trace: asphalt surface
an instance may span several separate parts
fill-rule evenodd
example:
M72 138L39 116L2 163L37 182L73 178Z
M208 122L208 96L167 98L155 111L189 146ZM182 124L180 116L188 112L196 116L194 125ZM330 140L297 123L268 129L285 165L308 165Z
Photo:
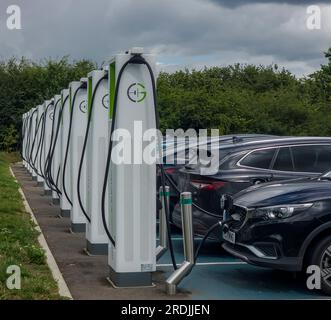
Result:
M59 206L53 205L50 196L45 196L42 187L38 187L36 181L32 181L31 176L21 164L16 164L12 168L15 175L20 184L30 206L35 215L62 274L74 299L141 299L145 300L162 299L263 299L323 299L327 298L319 292L308 291L303 278L292 273L272 270L248 265L228 255L217 242L207 242L201 251L197 264L189 276L184 279L178 288L178 293L174 296L166 296L165 291L164 281L173 271L169 253L165 254L158 262L157 269L153 276L154 287L150 288L118 289L113 288L107 280L108 273L107 256L89 256L84 252L85 242L85 234L74 234L70 232L70 218L59 218L60 211ZM183 249L181 231L174 229L172 234L177 264L183 262ZM200 239L196 239L197 244Z
M37 186L37 182L32 180L31 176L22 165L18 164L12 166L13 171L21 186L27 200L41 228L50 249L74 299L147 299L166 299L170 298L165 294L164 281L165 277L163 269L155 273L153 279L155 287L151 288L121 289L114 289L107 280L108 273L107 256L89 256L84 252L85 244L85 234L74 234L70 232L70 218L59 218L60 210L59 205L53 205L51 197L44 195L43 188ZM190 297L187 293L177 295L175 298L185 299Z

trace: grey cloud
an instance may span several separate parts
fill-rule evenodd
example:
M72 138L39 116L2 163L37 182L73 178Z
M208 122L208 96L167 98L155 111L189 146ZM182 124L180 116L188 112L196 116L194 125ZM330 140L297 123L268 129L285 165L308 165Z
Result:
M4 0L0 6L0 58L7 58L13 54L19 56L24 55L36 60L46 57L59 57L69 54L73 59L88 58L100 63L116 52L135 46L142 46L157 53L162 66L182 65L195 66L234 63L232 62L277 63L291 67L299 74L309 72L323 62L322 51L327 49L329 42L331 10L329 6L325 7L325 23L322 30L310 32L305 28L306 6L277 5L272 3L267 6L256 3L249 6L241 6L230 8L209 1L189 0L165 0L161 1L149 0L115 0L81 1L65 0L52 1L48 0L16 1L21 7L23 31L8 31L5 27L5 4L11 4L11 0Z
M239 6L245 5L266 4L287 4L300 6L304 5L325 4L330 4L331 0L320 0L316 1L312 0L255 0L251 1L241 0L208 0L223 6L224 6L232 8Z

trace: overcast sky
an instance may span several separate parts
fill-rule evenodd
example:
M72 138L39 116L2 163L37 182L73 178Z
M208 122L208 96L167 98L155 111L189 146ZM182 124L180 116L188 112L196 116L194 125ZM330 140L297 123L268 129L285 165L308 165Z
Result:
M133 46L141 46L158 54L159 69L170 71L180 68L202 68L203 66L226 65L239 62L243 63L266 64L276 63L289 69L299 76L308 74L319 68L320 64L325 62L323 54L331 44L331 1L318 2L305 0L272 1L262 0L251 1L237 0L14 0L1 0L0 9L0 59L6 59L14 55L18 57L25 56L37 61L46 57L58 58L69 54L71 59L88 58L100 64L114 53L121 51ZM6 8L12 4L20 5L22 16L22 30L9 31L6 27ZM321 30L307 30L307 5L319 4L322 14Z

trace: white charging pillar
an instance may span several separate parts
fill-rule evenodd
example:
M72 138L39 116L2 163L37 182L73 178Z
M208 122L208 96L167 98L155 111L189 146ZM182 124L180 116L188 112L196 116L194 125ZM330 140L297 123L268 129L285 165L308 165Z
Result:
M64 191L63 177L64 159L65 161L67 143L69 130L70 114L70 108L69 89L65 89L61 91L62 118L61 121L61 129L60 127L61 135L61 162L60 179L59 177L61 194L60 200L61 216L64 217L70 217L71 204L70 204L69 200L71 198L71 194L70 185L71 185L70 178L70 170L69 165L66 169L65 176L66 189ZM67 164L71 163L70 162L70 151L67 156Z
M27 144L26 154L27 164L27 169L30 174L32 174L32 169L30 163L30 154L32 142L33 137L32 130L32 116L34 109L35 108L31 109L30 109L28 113L28 119L29 117L28 123Z
M57 129L59 121L61 121L61 113L62 107L61 100L61 95L54 95L54 108L52 128L52 141L51 139L52 146L52 150L54 150L51 161L52 161L51 166L51 174L54 182L60 190L60 185L61 163L61 122L58 134L57 133ZM58 193L54 190L52 190L52 197L54 205L59 203L59 197Z
M37 107L33 109L33 112L31 118L32 119L31 126L31 138L30 145L31 145L29 153L31 170L32 175L32 179L36 181L37 179L37 174L34 168L33 167L33 162L35 158L36 153L37 135L36 137L37 131L36 133L38 122L38 112Z
M37 176L37 180L38 186L43 186L44 182L44 178L41 175L41 160L40 162L41 145L43 137L42 131L43 129L43 116L45 108L44 104L37 106L39 128L38 126L37 136L35 144L35 152L36 158L34 158L35 162L35 166L38 172Z
M70 93L70 111L73 112L72 117L72 123L70 137L69 153L70 159L67 164L67 168L68 176L70 173L71 187L70 185L71 193L71 197L72 205L70 217L71 219L71 232L85 232L86 219L79 205L77 189L78 176L78 172L83 146L84 138L84 134L86 130L87 118L87 78L83 78L79 81L71 82L69 86Z
M147 164L143 159L135 158L136 149L144 149L148 143L143 142L138 133L144 134L149 129L155 129L156 125L153 97L153 91L151 77L146 66L142 64L129 64L123 72L120 82L116 118L111 119L115 122L115 129L123 129L130 133L131 145L130 149L132 157L129 164L115 164L122 155L115 153L112 157L111 166L109 174L109 230L115 241L115 247L110 242L108 259L110 270L110 281L117 287L152 286L152 272L156 270L156 257L155 253L156 237L156 164ZM114 78L115 82L110 81L110 97L113 97L115 85L119 81L118 76L123 65L132 57L131 53L141 53L140 48L132 50L125 54L118 54L110 65L110 79ZM142 54L145 60L149 63L155 74L155 55ZM110 114L112 117L113 100L110 105L111 110ZM116 147L117 142L113 142L113 152ZM134 127L142 129L135 132Z
M27 127L28 113L24 113L22 116L22 137L23 135L22 144L22 154L24 158L26 157L25 152L26 154L26 148L27 134L28 132ZM25 160L23 159L22 163L25 168L27 167L27 164Z
M86 234L86 249L89 254L95 255L108 254L108 239L102 223L101 210L101 192L103 184L108 146L108 128L109 106L109 95L108 70L103 70L94 70L88 74L88 102L90 118L90 126L89 130L85 157L86 161L86 202L86 209L91 221L87 223Z
M46 100L44 103L45 112L44 125L44 140L42 154L43 161L42 166L42 170L45 176L46 172L46 166L51 145L51 140L52 130L54 111L54 101L53 99L51 100ZM50 188L48 184L45 179L44 184L44 194L47 195L51 195L52 193Z

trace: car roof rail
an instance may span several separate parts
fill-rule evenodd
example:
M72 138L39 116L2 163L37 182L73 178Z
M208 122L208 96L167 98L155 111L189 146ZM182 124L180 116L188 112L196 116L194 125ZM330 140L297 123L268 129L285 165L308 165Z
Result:
M237 143L242 142L244 140L240 137L234 136L232 137L232 141L234 144Z

